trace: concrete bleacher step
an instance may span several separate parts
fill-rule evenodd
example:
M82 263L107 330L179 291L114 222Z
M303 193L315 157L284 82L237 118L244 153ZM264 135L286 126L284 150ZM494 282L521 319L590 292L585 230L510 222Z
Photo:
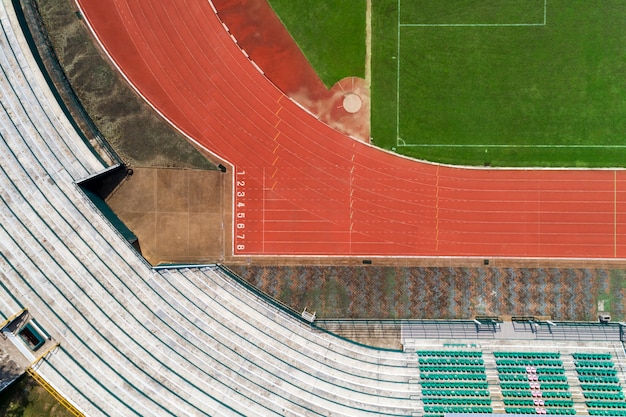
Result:
M487 378L488 388L491 400L491 406L494 413L504 413L504 405L503 398L497 371L495 358L492 347L488 345L482 348L485 371Z
M382 376L381 371L391 366L395 374L401 369L406 370L411 369L406 367L406 354L399 353L395 354L388 352L384 355L350 343L344 343L335 339L335 343L330 344L332 337L311 332L299 326L289 326L295 322L291 320L278 323L276 320L267 321L276 316L276 312L272 310L267 312L268 316L260 315L258 308L266 310L269 305L254 297L250 298L250 294L239 286L231 285L223 285L222 281L214 281L216 274L206 278L211 278L213 283L221 288L227 289L229 293L222 293L223 301L227 300L232 306L242 304L242 300L250 299L237 309L237 316L245 319L246 324L257 327L263 325L271 329L275 337L280 337L283 342L295 349L313 349L312 353L322 355L325 363L335 358L337 365L353 363L355 367L361 367L364 371L370 369L376 369L378 375ZM201 282L195 282L195 289L201 289L197 296L212 295L214 286ZM192 292L194 288L188 288ZM195 279L193 275L189 277Z
M383 384L382 386L381 383L383 381L378 381L380 382L376 382L376 385L382 388ZM233 319L228 319L224 318L221 320L231 320ZM297 354L299 355L302 353L298 351ZM349 383L349 381L344 381L347 383ZM250 335L246 337L250 337L252 335ZM201 293L204 294L204 292ZM302 364L305 365L307 364ZM284 351L284 348L283 349Z
M581 386L575 366L573 357L571 353L563 353L561 356L565 373L574 404L574 408L577 414L588 415L588 409L586 405Z
M0 59L3 68L11 70L9 77L4 77L9 81L13 82L12 89L20 94L20 103L28 110L26 116L36 122L38 134L32 137L35 141L40 134L47 144L54 148L56 154L65 154L66 167L71 167L81 170L90 170L97 171L103 168L102 164L87 145L83 143L66 117L55 99L32 56L31 52L22 34L18 36L14 28L19 28L16 15L11 8L3 5L0 23L2 30L0 34L5 42L2 49ZM10 98L13 94L5 97Z

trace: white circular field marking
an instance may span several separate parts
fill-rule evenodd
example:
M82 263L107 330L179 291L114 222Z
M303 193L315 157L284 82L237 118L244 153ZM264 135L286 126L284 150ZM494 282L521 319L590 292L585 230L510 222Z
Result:
M345 110L349 113L355 113L359 111L362 105L362 101L360 97L356 94L352 93L349 93L344 96L343 103L342 103Z

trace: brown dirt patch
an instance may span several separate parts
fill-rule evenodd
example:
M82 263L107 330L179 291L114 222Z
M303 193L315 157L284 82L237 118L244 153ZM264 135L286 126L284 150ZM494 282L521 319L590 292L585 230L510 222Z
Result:
M227 183L225 174L214 170L195 170L139 168L134 170L134 174L126 178L116 190L108 197L107 202L124 223L137 235L143 256L153 265L161 263L206 263L219 261L223 259L225 232L222 219L230 217L222 206L225 201L230 201L224 195Z
M222 21L226 24L240 46L263 71L268 78L282 91L330 126L341 132L360 140L369 142L370 126L369 86L365 80L355 77L349 77L340 81L328 91L308 61L266 0L213 0L214 4ZM352 113L345 110L342 103L346 94L357 94L363 103L360 110Z

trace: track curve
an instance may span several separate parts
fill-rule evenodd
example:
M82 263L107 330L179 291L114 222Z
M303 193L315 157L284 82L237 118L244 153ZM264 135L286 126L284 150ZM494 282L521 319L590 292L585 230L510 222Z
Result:
M626 176L623 170L470 169L425 163L393 155L343 135L311 116L271 84L236 44L207 0L178 2L145 0L77 0L84 16L100 43L133 87L170 122L196 142L233 164L235 184L233 246L234 255L434 256L453 256L558 258L623 258L626 253L625 206Z

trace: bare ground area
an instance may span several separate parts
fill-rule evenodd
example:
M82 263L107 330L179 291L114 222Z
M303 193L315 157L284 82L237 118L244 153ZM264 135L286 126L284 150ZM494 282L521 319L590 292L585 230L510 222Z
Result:
M142 254L153 265L168 263L213 263L223 260L224 240L224 226L221 220L228 215L223 212L224 200L224 185L228 183L227 175L217 170L163 169L141 168L134 170L107 199L107 203L138 238Z
M34 3L37 7L42 18L46 31L60 63L77 96L101 132L126 164L137 167L173 167L213 169L214 165L182 135L156 114L128 85L108 61L94 42L87 28L77 14L73 4L68 0L36 0Z

